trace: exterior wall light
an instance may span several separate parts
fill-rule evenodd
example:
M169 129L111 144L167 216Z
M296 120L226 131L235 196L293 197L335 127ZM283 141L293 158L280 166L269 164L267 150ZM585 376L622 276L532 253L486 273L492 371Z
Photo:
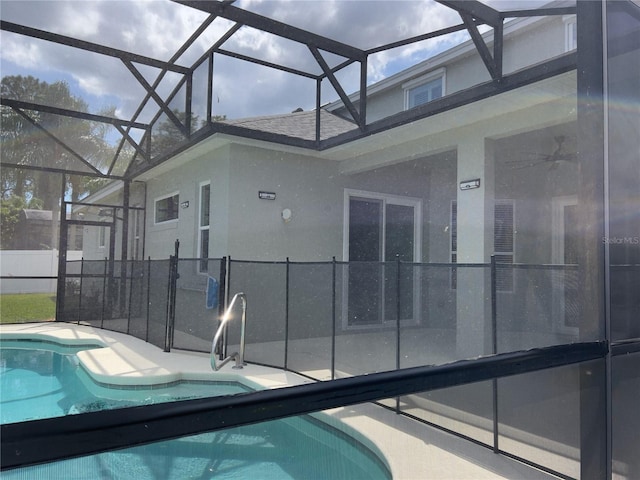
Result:
M460 190L466 190L475 189L480 187L480 179L472 179L474 180L469 180L461 182L460 183Z

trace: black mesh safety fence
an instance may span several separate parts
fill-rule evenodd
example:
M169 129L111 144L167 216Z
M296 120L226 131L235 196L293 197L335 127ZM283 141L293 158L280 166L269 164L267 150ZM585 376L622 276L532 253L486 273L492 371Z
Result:
M172 348L210 353L212 340L227 305L236 293L243 292L248 299L245 354L247 361L296 371L319 381L424 365L439 365L466 358L577 342L580 329L579 271L576 265L488 264L466 264L390 262L263 262L225 259L172 259L128 261L90 260L68 261L62 320L127 333L167 350ZM239 305L225 333L224 353L239 350L241 325Z
M83 260L78 261L67 261L66 266L66 275L64 285L63 305L58 305L58 320L70 322L79 322L80 318L79 314L80 306Z
M143 340L147 340L148 336L148 314L149 275L150 261L131 261L127 263L127 273L128 287L126 292L128 309L127 310L127 333Z
M400 303L408 302L410 305L404 309L411 314L402 315L402 307L397 307L401 312L400 328L398 338L398 368L405 368L422 365L442 364L454 359L454 348L456 337L456 293L454 279L455 268L448 264L404 264L400 265L399 274L405 285L400 283Z
M173 348L193 351L210 352L212 347L212 341L219 322L220 307L224 300L221 287L224 283L224 272L220 270L224 262L220 259L179 259L177 267L175 306L175 318L172 343ZM207 296L208 284L212 290L209 302Z
M65 298L65 309L72 307L77 307L77 321L99 327L101 327L106 319L110 319L112 314L113 304L112 299L115 282L110 280L109 270L113 268L113 263L106 260L83 260L80 262L81 268L81 276L78 282L78 305L69 305Z
M579 273L577 265L537 265L502 263L497 257L489 264L382 262L260 262L227 259L180 259L174 256L166 260L125 261L89 260L67 262L63 320L133 335L167 351L176 349L209 353L219 321L236 293L247 295L245 360L249 362L289 370L319 381L359 376L416 367L441 366L479 357L570 344L581 340ZM549 470L574 478L580 463L580 405L582 366L578 365L449 387L378 400L385 407L530 462L547 466ZM218 354L224 356L240 350L241 308L236 302ZM543 425L521 410L527 405L539 415L554 420ZM557 453L548 458L543 455L550 444Z
M534 265L522 264L508 265L497 263L496 267L497 279L495 316L496 320L497 353L570 343L578 341L580 322L580 305L579 274L577 265Z
M337 284L340 288L339 314L336 318L335 331L335 362L334 377L341 378L395 369L397 357L397 322L393 319L385 318L387 297L386 287L395 288L395 282L386 282L385 275L389 275L390 263L380 262L352 262L339 264L337 275Z
M148 342L161 348L165 348L166 342L169 300L169 272L171 264L171 260L153 260L148 262L149 268L147 274L147 297L148 301L147 324L147 330L146 334Z
M286 367L315 379L322 380L333 379L333 356L335 341L334 323L337 313L336 277L337 267L335 263L290 263L286 265L288 290L287 329Z
M58 315L58 321L72 322L132 335L162 348L166 347L166 338L169 300L169 260L130 260L126 261L84 260L69 261L66 265L65 293L62 308Z
M286 276L287 269L285 262L250 262L235 260L230 260L228 270L229 281L228 286L229 301L236 294L242 292L247 296L245 360L281 368L285 368L286 312L287 307ZM229 323L227 335L227 352L231 353L239 350L240 334L240 321L233 321ZM241 313L239 309L232 314L239 318Z

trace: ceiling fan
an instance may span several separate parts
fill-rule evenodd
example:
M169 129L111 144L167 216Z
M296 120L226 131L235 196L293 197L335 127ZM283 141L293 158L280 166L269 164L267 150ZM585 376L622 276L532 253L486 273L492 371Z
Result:
M557 145L552 154L530 153L528 160L516 160L505 163L515 169L523 168L527 168L545 164L549 166L549 169L556 169L561 164L567 162L575 162L577 157L575 152L566 152L564 146L566 139L567 138L563 135L553 137Z

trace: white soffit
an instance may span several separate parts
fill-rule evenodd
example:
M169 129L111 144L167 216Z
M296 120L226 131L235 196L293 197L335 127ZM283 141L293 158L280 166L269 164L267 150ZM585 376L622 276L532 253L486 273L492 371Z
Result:
M382 161L381 154L384 150L384 161L389 164L415 157L442 152L455 147L457 132L477 126L489 138L499 138L550 125L575 120L576 111L576 73L573 71L532 84L404 125L353 141L321 152L259 140L223 134L215 134L138 176L136 180L145 181L176 168L205 155L212 155L215 150L233 143L342 162L341 172L352 173L363 170L374 161ZM497 117L512 116L519 111L524 122L494 122ZM547 105L553 108L538 108L538 115L527 114L535 107L543 107ZM423 143L417 151L414 143L419 139ZM559 101L565 108L556 108Z
M429 117L319 153L322 158L342 161L341 172L348 173L357 171L366 163L383 152L386 159L391 163L400 159L391 155L394 150L398 152L410 150L413 142L420 141L421 148L413 154L422 156L455 148L463 132L481 132L487 138L500 138L551 125L576 120L576 75L574 71L555 77ZM497 119L508 120L498 122Z

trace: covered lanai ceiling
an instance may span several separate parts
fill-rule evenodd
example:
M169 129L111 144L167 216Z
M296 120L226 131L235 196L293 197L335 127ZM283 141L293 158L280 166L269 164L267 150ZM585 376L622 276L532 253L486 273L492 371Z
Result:
M574 54L520 71L504 73L502 66L503 26L508 19L575 14L575 2L440 0L375 1L195 1L189 0L117 1L3 1L1 12L2 77L29 76L48 83L64 82L77 102L71 102L63 95L38 95L3 81L1 102L3 113L26 124L33 138L45 138L65 153L63 162L45 165L11 154L11 146L19 140L3 134L2 167L29 168L127 180L163 161L176 152L218 132L311 149L323 150L564 72L576 67ZM367 122L365 94L367 87L466 41L473 45L492 79L472 89L376 122ZM292 134L262 127L272 118L302 112L311 132ZM340 100L346 107L349 121L339 125L321 113L323 105ZM92 153L96 142L89 138L98 134L108 146L108 158ZM362 92L355 102L349 94Z

